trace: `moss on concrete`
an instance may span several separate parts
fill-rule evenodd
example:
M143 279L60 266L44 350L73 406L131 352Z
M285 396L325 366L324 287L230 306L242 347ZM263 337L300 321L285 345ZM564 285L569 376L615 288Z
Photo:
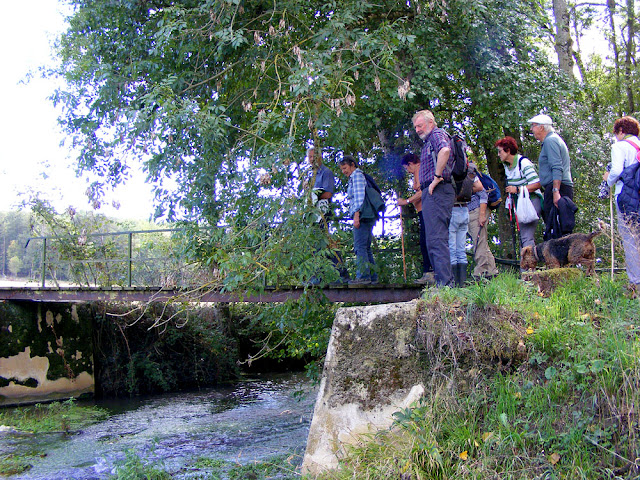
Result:
M415 309L400 308L391 306L362 307L340 310L334 325L336 342L333 359L330 365L324 366L330 370L325 372L332 381L330 400L332 406L356 403L366 410L371 409L386 401L399 390L410 390L422 377L418 355L411 345L415 335Z
M72 379L82 372L92 373L91 313L87 306L64 303L2 302L0 306L0 358L9 358L17 355L29 348L32 356L39 356L48 358L49 366L46 379L53 380L64 378ZM15 378L15 383L19 382L23 385L30 385L27 379Z

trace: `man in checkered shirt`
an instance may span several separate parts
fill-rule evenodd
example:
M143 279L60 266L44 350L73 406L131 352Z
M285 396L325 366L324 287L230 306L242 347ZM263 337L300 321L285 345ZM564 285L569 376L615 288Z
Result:
M451 180L451 174L454 159L451 154L452 150L449 135L443 130L438 128L432 112L428 110L417 111L412 120L416 132L424 144L422 148L419 177L422 193L422 213L424 221L427 247L431 264L433 265L436 285L443 286L453 286L453 278L450 261L450 255L448 243L449 235L449 227L455 196L455 190Z

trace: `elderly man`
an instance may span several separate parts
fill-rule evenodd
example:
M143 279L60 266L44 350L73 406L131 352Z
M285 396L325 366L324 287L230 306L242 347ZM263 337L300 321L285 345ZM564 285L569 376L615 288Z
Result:
M549 116L542 114L527 120L531 125L531 130L535 138L543 144L538 161L540 182L544 189L543 214L545 225L549 225L552 219L550 217L553 206L560 208L558 203L562 196L573 201L573 185L570 168L570 160L567 146L563 140L555 131L552 125L552 120ZM566 234L572 232L565 229L562 233Z
M422 193L422 212L425 228L426 241L430 262L434 269L435 282L439 286L453 286L453 278L450 260L449 241L449 228L455 197L455 191L451 179L454 158L451 154L450 136L443 130L438 128L432 112L428 110L422 110L413 115L412 121L416 132L424 144L422 148L419 173L420 185Z

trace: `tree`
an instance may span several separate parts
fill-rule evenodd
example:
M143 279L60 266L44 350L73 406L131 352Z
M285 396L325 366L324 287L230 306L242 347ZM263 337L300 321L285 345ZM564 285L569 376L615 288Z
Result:
M566 113L578 111L570 103L581 95L540 48L545 46L550 21L543 0L472 0L398 1L216 0L69 0L75 9L68 30L59 40L60 68L55 72L67 81L53 99L65 109L61 121L79 152L78 168L99 174L103 178L88 191L99 201L111 186L125 181L128 169L142 165L155 187L158 215L180 220L184 226L185 254L220 273L220 288L260 288L266 282L274 285L303 282L320 270L332 275L327 249L316 253L317 235L305 214L312 210L300 180L304 174L299 163L311 143L331 168L343 152L357 155L368 170L375 172L389 199L402 184L397 173L398 155L421 146L412 132L411 117L419 109L432 108L441 127L462 129L479 160L504 187L503 171L493 147L494 141L508 133L521 139L528 157L537 159L538 144L525 135L526 119L541 111L554 112L564 127ZM331 226L331 245L349 243L347 231ZM499 217L501 244L510 242L510 228L502 209ZM583 156L577 140L573 145L579 167L588 169L593 157ZM567 34L570 21L559 11L558 34ZM571 64L571 37L557 39Z

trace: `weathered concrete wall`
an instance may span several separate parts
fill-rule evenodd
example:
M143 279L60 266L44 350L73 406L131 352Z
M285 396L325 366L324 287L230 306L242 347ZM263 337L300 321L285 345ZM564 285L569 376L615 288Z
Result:
M359 435L391 426L393 413L407 407L422 396L424 392L422 369L418 354L412 345L416 336L417 301L404 303L338 309L333 326L303 463L303 472L313 474L336 467L345 445L357 442Z
M17 404L71 397L94 392L93 357L91 335L93 310L87 305L65 304L50 304L30 302L0 302L0 405Z

